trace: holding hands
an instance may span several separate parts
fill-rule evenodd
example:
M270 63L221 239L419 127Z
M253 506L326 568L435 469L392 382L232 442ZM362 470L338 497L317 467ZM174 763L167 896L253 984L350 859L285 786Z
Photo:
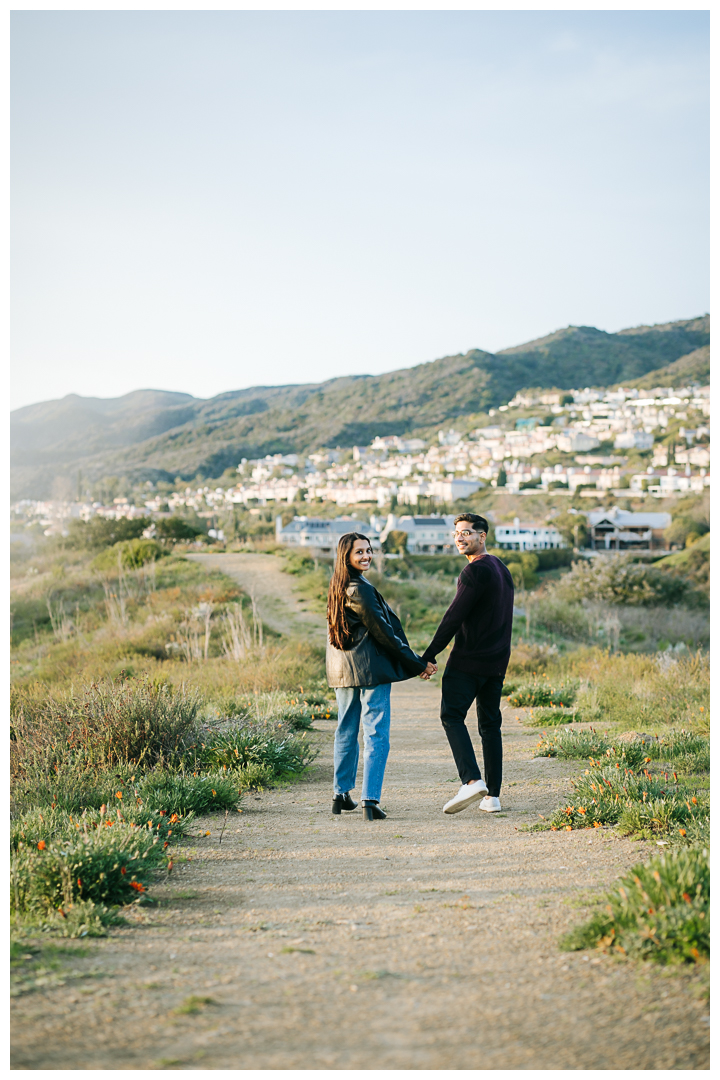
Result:
M437 672L438 668L437 664L430 661L428 661L425 669L420 675L421 679L428 680Z

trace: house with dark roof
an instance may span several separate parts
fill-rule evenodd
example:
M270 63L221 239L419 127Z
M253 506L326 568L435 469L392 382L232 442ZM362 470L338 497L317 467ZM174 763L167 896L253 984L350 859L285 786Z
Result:
M609 510L598 510L589 512L587 518L590 529L591 548L595 550L616 551L664 549L666 545L662 533L670 525L672 518L668 512L633 512L622 510L616 506Z

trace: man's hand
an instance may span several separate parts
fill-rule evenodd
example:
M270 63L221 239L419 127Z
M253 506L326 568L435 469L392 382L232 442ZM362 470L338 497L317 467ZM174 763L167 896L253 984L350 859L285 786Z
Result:
M438 670L437 664L428 661L426 667L425 671L421 673L420 677L425 680L429 680Z

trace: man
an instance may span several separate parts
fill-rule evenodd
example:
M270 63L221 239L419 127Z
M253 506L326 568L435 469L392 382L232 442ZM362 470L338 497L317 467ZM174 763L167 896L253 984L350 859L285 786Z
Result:
M443 808L445 813L456 813L482 798L480 809L498 813L501 809L499 796L502 778L501 693L510 654L514 597L513 578L501 560L487 552L485 545L488 529L488 522L477 514L464 514L455 518L455 545L469 562L459 576L456 596L444 616L422 659L434 664L439 653L455 638L442 682L441 720L462 782L459 792ZM472 701L475 700L487 782L483 781L465 720Z

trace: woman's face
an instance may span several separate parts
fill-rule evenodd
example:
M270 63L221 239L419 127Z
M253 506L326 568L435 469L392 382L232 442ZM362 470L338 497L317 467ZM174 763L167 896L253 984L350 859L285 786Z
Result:
M369 543L363 540L355 540L349 556L349 563L352 568L362 573L369 569L372 558L372 549Z

